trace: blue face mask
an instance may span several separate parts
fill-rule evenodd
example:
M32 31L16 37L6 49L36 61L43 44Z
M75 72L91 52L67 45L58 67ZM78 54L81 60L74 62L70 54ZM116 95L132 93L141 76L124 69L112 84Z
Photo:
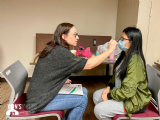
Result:
M126 51L128 48L125 47L125 42L124 42L120 40L119 39L118 46L122 51Z

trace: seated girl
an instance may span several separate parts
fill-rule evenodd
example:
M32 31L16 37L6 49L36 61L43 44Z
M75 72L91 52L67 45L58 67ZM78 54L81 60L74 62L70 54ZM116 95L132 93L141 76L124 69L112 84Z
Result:
M140 113L145 111L148 104L151 98L151 94L148 88L147 80L146 65L146 64L142 49L142 35L140 30L134 27L129 27L125 29L124 29L121 37L118 43L119 48L122 50L120 57L119 57L114 66L112 79L109 80L108 85L107 87L96 91L93 95L93 100L95 104L94 112L96 117L100 120L109 120L117 114L127 114L130 118L132 114L136 113Z

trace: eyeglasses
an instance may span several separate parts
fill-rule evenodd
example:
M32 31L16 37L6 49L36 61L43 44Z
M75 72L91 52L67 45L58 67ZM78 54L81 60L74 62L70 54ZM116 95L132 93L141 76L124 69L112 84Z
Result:
M131 39L127 39L125 38L121 37L119 38L121 39L115 41L119 42L119 40L124 41L125 40L129 40Z
M72 35L76 36L75 37L75 39L78 35L78 33Z

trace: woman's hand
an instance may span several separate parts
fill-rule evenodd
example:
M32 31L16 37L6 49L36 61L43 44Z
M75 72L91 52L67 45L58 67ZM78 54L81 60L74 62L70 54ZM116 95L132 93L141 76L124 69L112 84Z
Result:
M70 85L72 81L69 79L67 79L67 82L66 80L65 85Z
M83 69L86 70L91 69L97 66L102 63L102 62L106 60L106 57L107 59L110 55L115 49L117 45L117 42L114 40L110 40L108 48L108 50L104 52L103 53L98 55L94 57L92 57L88 59L86 64L85 65Z
M113 51L114 51L118 43L114 40L112 38L109 43L108 50Z

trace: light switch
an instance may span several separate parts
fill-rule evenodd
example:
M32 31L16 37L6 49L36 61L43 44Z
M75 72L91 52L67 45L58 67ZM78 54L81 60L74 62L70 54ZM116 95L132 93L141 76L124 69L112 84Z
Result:
M93 46L96 46L96 39L93 39Z

